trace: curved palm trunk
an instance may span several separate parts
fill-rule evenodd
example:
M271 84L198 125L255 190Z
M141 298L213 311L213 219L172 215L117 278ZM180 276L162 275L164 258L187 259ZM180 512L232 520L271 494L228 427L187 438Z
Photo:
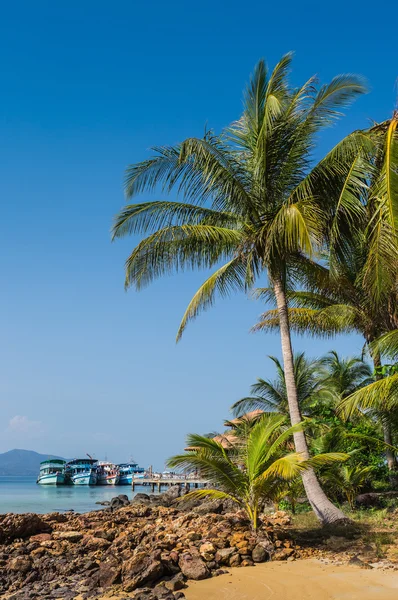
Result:
M282 353L291 425L296 425L302 421L298 400L296 384L294 376L293 355L291 340L286 296L283 284L281 280L272 280L279 317ZM309 469L303 473L302 478L307 497L318 519L324 524L331 524L339 521L346 520L344 513L334 505L327 497L320 485L316 475L313 469ZM302 454L304 459L309 459L309 453L306 439L304 431L294 433L294 439L296 451Z

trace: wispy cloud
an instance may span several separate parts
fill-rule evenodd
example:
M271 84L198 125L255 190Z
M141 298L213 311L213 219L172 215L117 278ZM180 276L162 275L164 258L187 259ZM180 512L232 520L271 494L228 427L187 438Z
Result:
M30 436L40 434L44 431L43 423L40 421L30 420L27 416L21 415L17 415L10 419L8 426L8 431L17 434L26 434Z

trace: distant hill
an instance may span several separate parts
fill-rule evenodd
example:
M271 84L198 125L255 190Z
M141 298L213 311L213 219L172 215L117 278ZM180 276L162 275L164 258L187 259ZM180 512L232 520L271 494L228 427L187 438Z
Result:
M45 455L32 451L20 449L14 449L0 454L0 476L8 476L12 475L27 476L37 476L39 471L40 462L52 458L63 458L55 455Z

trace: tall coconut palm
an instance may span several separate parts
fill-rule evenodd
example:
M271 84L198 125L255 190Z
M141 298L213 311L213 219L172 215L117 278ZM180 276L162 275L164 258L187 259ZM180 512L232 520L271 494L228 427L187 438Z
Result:
M165 194L176 191L185 201L154 201L127 205L117 216L113 230L114 238L134 234L148 234L134 249L126 261L126 287L133 285L138 289L167 273L195 268L217 268L195 294L184 315L177 336L179 340L189 320L213 304L216 294L226 296L233 292L251 288L261 274L266 273L274 289L280 317L282 350L291 422L295 425L301 421L296 389L285 288L287 278L294 276L294 268L287 268L291 257L311 256L324 244L333 228L340 245L344 244L357 220L362 218L363 206L351 198L351 188L361 184L362 170L358 157L368 139L358 131L336 146L318 165L312 165L312 154L316 136L321 129L333 123L343 107L365 91L363 80L354 76L339 76L317 90L314 77L296 90L287 81L292 55L285 55L270 74L263 60L258 63L245 94L243 113L240 119L218 135L208 131L202 139L190 138L173 147L156 147L154 157L128 167L126 175L126 192L128 199L160 187ZM311 506L322 522L332 522L345 517L325 496L313 471L308 469L302 477ZM297 451L308 459L308 450L304 434L300 430L294 436ZM346 193L348 180L350 193Z
M189 435L187 440L188 450L183 454L172 457L166 462L170 468L183 468L189 471L199 471L209 482L212 487L191 492L185 498L209 496L208 497L232 500L244 509L255 530L258 523L258 516L266 501L277 500L282 492L287 493L287 482L291 481L310 468L341 462L350 458L346 453L334 453L320 454L310 459L304 460L301 454L289 452L287 448L287 442L297 430L301 428L301 424L286 429L286 417L279 415L269 415L264 417L253 426L241 429L233 444L226 446L219 441L198 435Z
M276 379L272 381L259 378L256 383L251 386L251 396L243 398L234 403L230 409L238 418L249 411L260 410L267 412L277 412L281 414L289 414L289 410L284 369L278 358L270 356L276 367ZM322 362L318 360L308 360L303 353L295 353L294 358L294 374L299 405L303 416L311 416L315 407L326 400L330 399L331 395L323 381L324 375Z

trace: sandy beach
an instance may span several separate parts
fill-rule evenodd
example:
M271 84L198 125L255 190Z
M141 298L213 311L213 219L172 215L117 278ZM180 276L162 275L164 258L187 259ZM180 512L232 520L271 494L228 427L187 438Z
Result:
M203 581L195 582L190 582L186 594L186 600L328 600L396 600L398 596L398 572L387 572L375 569L362 569L358 567L348 566L327 565L315 560L301 560L289 563L265 563L252 568L241 569L237 568L229 569L229 574Z

